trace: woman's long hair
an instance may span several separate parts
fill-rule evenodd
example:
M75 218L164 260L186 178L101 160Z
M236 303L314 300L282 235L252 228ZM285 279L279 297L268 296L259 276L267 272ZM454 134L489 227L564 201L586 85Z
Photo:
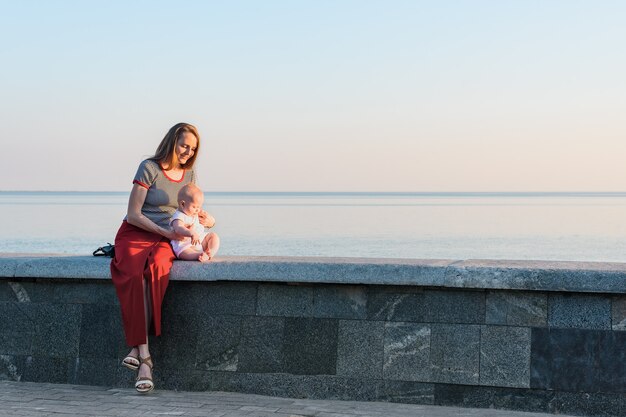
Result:
M186 163L181 165L185 169L191 169L194 164L200 148L200 137L196 127L188 123L179 123L171 127L159 145L154 155L151 159L162 165L160 166L167 165L169 170L174 166L175 158L175 148L178 140L184 132L188 132L194 135L197 140L197 145L194 154L188 159Z

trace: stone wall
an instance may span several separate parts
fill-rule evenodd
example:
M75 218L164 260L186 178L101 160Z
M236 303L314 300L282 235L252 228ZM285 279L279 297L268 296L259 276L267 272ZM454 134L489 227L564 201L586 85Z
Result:
M483 261L454 261L276 258L222 258L212 265L176 261L163 309L163 337L151 340L157 388L189 390L223 390L291 397L388 401L475 407L489 407L581 415L626 415L626 264ZM123 336L118 302L108 272L108 260L83 257L28 257L0 256L0 379L132 387L134 374L118 364L127 351Z

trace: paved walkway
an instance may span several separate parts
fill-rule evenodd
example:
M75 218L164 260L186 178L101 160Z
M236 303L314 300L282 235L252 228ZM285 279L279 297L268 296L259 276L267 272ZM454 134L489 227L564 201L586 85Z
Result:
M0 416L73 416L194 416L217 417L299 417L303 416L328 417L476 417L480 416L505 417L545 417L549 414L480 409L470 409L449 407L370 402L288 399L246 394L218 392L184 392L157 390L148 395L139 395L132 389L41 383L0 381Z

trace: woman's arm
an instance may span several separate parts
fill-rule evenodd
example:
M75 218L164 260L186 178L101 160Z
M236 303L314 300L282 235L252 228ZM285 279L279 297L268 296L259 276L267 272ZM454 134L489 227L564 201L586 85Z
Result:
M130 194L127 212L127 222L132 225L153 233L159 234L171 240L176 240L180 238L179 234L171 230L161 227L142 214L141 209L142 208L146 198L148 191L144 186L134 183Z

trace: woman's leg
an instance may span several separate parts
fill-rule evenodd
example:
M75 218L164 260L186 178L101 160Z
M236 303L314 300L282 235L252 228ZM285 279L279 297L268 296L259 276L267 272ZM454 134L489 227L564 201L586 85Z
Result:
M144 309L146 320L146 325L145 329L146 335L146 343L138 345L139 356L144 359L150 357L148 341L148 333L152 317L151 310L151 299L149 286L145 278L143 281L144 293ZM151 368L144 363L141 363L138 370L138 377L141 378L148 377L152 378ZM146 384L141 384L136 388L143 389L150 387Z
M143 310L145 321L144 331L142 335L145 339L145 343L136 346L132 348L128 356L133 356L143 358L150 356L148 345L148 335L150 326L152 319L151 299L149 287L145 278L143 278L142 281L143 305ZM146 367L140 365L140 376L151 376L149 375L141 375L141 370Z
M145 313L144 292L144 269L149 261L152 244L148 240L152 235L135 227L123 222L115 240L116 253L110 267L112 278L120 303L122 318L127 344L133 348L130 353L135 357L138 352L137 346L147 342L145 328L148 321Z
M153 334L160 337L161 331L161 312L162 304L168 285L170 272L175 256L169 242L159 242L149 257L148 267L143 274L147 280L149 294L148 299L150 310L151 320L150 318L149 334Z
M143 275L143 302L145 322L145 343L140 343L138 346L139 353L141 358L145 359L151 356L149 351L148 336L154 330L154 335L159 336L161 332L161 306L169 280L169 275L172 264L175 257L169 242L162 241L155 244L148 258L146 268ZM139 369L138 377L152 377L152 365L155 361L151 361L150 365L142 363ZM150 387L146 384L141 384L136 388L141 389Z

